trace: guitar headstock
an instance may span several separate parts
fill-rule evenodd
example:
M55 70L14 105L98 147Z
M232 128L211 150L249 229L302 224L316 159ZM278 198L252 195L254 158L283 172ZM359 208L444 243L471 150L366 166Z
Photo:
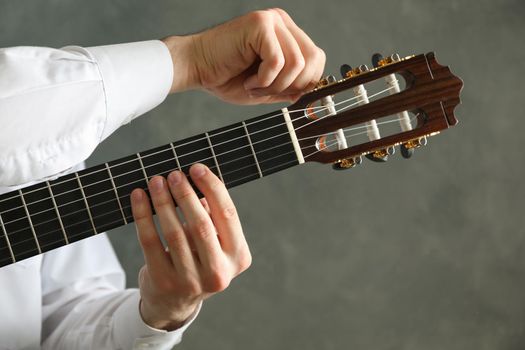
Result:
M333 77L324 78L314 90L304 95L288 109L297 139L304 156L304 160L325 163L333 163L335 169L346 169L361 163L362 156L377 161L385 161L394 151L396 146L400 146L402 155L406 158L410 157L414 149L426 144L427 138L458 123L453 110L460 102L460 94L463 84L462 80L451 73L449 67L438 64L433 52L401 59L396 55L384 58L375 54L373 60L374 68L368 69L365 65L354 68L345 65L340 68L344 78L338 81ZM378 91L368 91L372 85ZM389 129L386 133L382 130L386 125Z

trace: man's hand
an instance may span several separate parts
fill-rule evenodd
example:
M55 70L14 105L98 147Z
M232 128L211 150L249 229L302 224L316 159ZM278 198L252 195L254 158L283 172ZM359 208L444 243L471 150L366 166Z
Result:
M171 53L174 64L174 79L171 92L181 91L194 88L202 88L226 101L241 104L254 104L296 100L306 90L314 87L320 78L324 69L325 55L293 21L287 13L279 8L250 13L198 34L182 37L167 37L164 41Z
M140 189L134 190L131 196L133 214L146 263L139 273L139 284L142 299L140 309L143 320L151 326L160 329L172 330L178 328L193 313L200 302L214 293L224 290L233 278L248 268L251 263L251 256L233 203L223 183L205 165L197 164L191 167L190 174L194 183L205 196L206 200L200 200L184 174L177 171L170 174L167 180L159 176L152 178L149 184L151 197L167 247L165 248L160 238L153 220L152 211L146 193ZM180 209L183 217L179 216L176 211L176 204Z

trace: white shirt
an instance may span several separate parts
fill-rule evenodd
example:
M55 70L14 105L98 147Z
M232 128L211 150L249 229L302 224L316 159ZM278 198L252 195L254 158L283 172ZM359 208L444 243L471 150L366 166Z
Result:
M49 48L19 47L0 49L0 194L71 171L91 154L97 145L119 127L160 104L168 94L173 77L172 60L166 47L160 40L89 48L69 47L58 50ZM124 273L105 234L81 241L0 269L0 349L139 349L144 348L169 349L181 340L182 334L196 316L198 310L184 326L172 332L153 329L142 322L138 306L140 298L138 290L124 290L125 280Z

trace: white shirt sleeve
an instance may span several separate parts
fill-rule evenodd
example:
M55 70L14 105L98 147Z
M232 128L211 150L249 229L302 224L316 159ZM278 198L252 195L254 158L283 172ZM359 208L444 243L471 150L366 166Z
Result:
M151 348L161 350L168 350L181 341L182 334L193 321L198 313L200 306L182 327L172 332L154 329L145 324L140 316L139 307L140 295L137 289L124 290L124 274L105 233L89 239L80 241L45 254L41 265L42 279L42 349L64 350L87 349L99 350Z
M100 142L122 125L147 112L162 102L169 92L173 77L172 61L168 49L162 42L156 40L143 42L86 48L72 46L61 49L34 47L17 47L0 49L0 123L1 127L0 148L0 186L11 186L56 176L86 159Z
M160 40L89 48L69 47L58 49L31 47L17 47L0 49L0 186L14 186L56 177L72 168L89 156L100 142L122 125L160 104L168 94L173 79L172 60L166 47ZM42 269L43 279L47 281L43 287L43 348L48 349L83 349L90 343L93 349L126 349L150 346L159 349L168 349L180 340L182 333L193 318L182 328L173 332L167 332L150 328L141 320L138 308L139 295L137 290L123 290L123 272L116 260L101 259L112 271L94 273L98 269L91 264L98 259L79 260L79 246L99 245L89 251L111 249L106 237L102 236L77 243L46 254ZM86 274L73 273L71 262L83 262L82 267L88 269Z

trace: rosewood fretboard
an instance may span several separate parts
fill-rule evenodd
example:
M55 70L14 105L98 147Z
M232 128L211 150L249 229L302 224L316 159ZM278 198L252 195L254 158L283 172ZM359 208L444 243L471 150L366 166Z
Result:
M205 164L230 188L299 164L283 116L279 111L268 114L123 158L67 175L52 181L43 182L20 190L0 195L0 267L16 262L129 223L133 221L129 196L132 190L139 187L146 189L147 180L156 175L166 175L177 168L187 174L190 166L197 162Z

